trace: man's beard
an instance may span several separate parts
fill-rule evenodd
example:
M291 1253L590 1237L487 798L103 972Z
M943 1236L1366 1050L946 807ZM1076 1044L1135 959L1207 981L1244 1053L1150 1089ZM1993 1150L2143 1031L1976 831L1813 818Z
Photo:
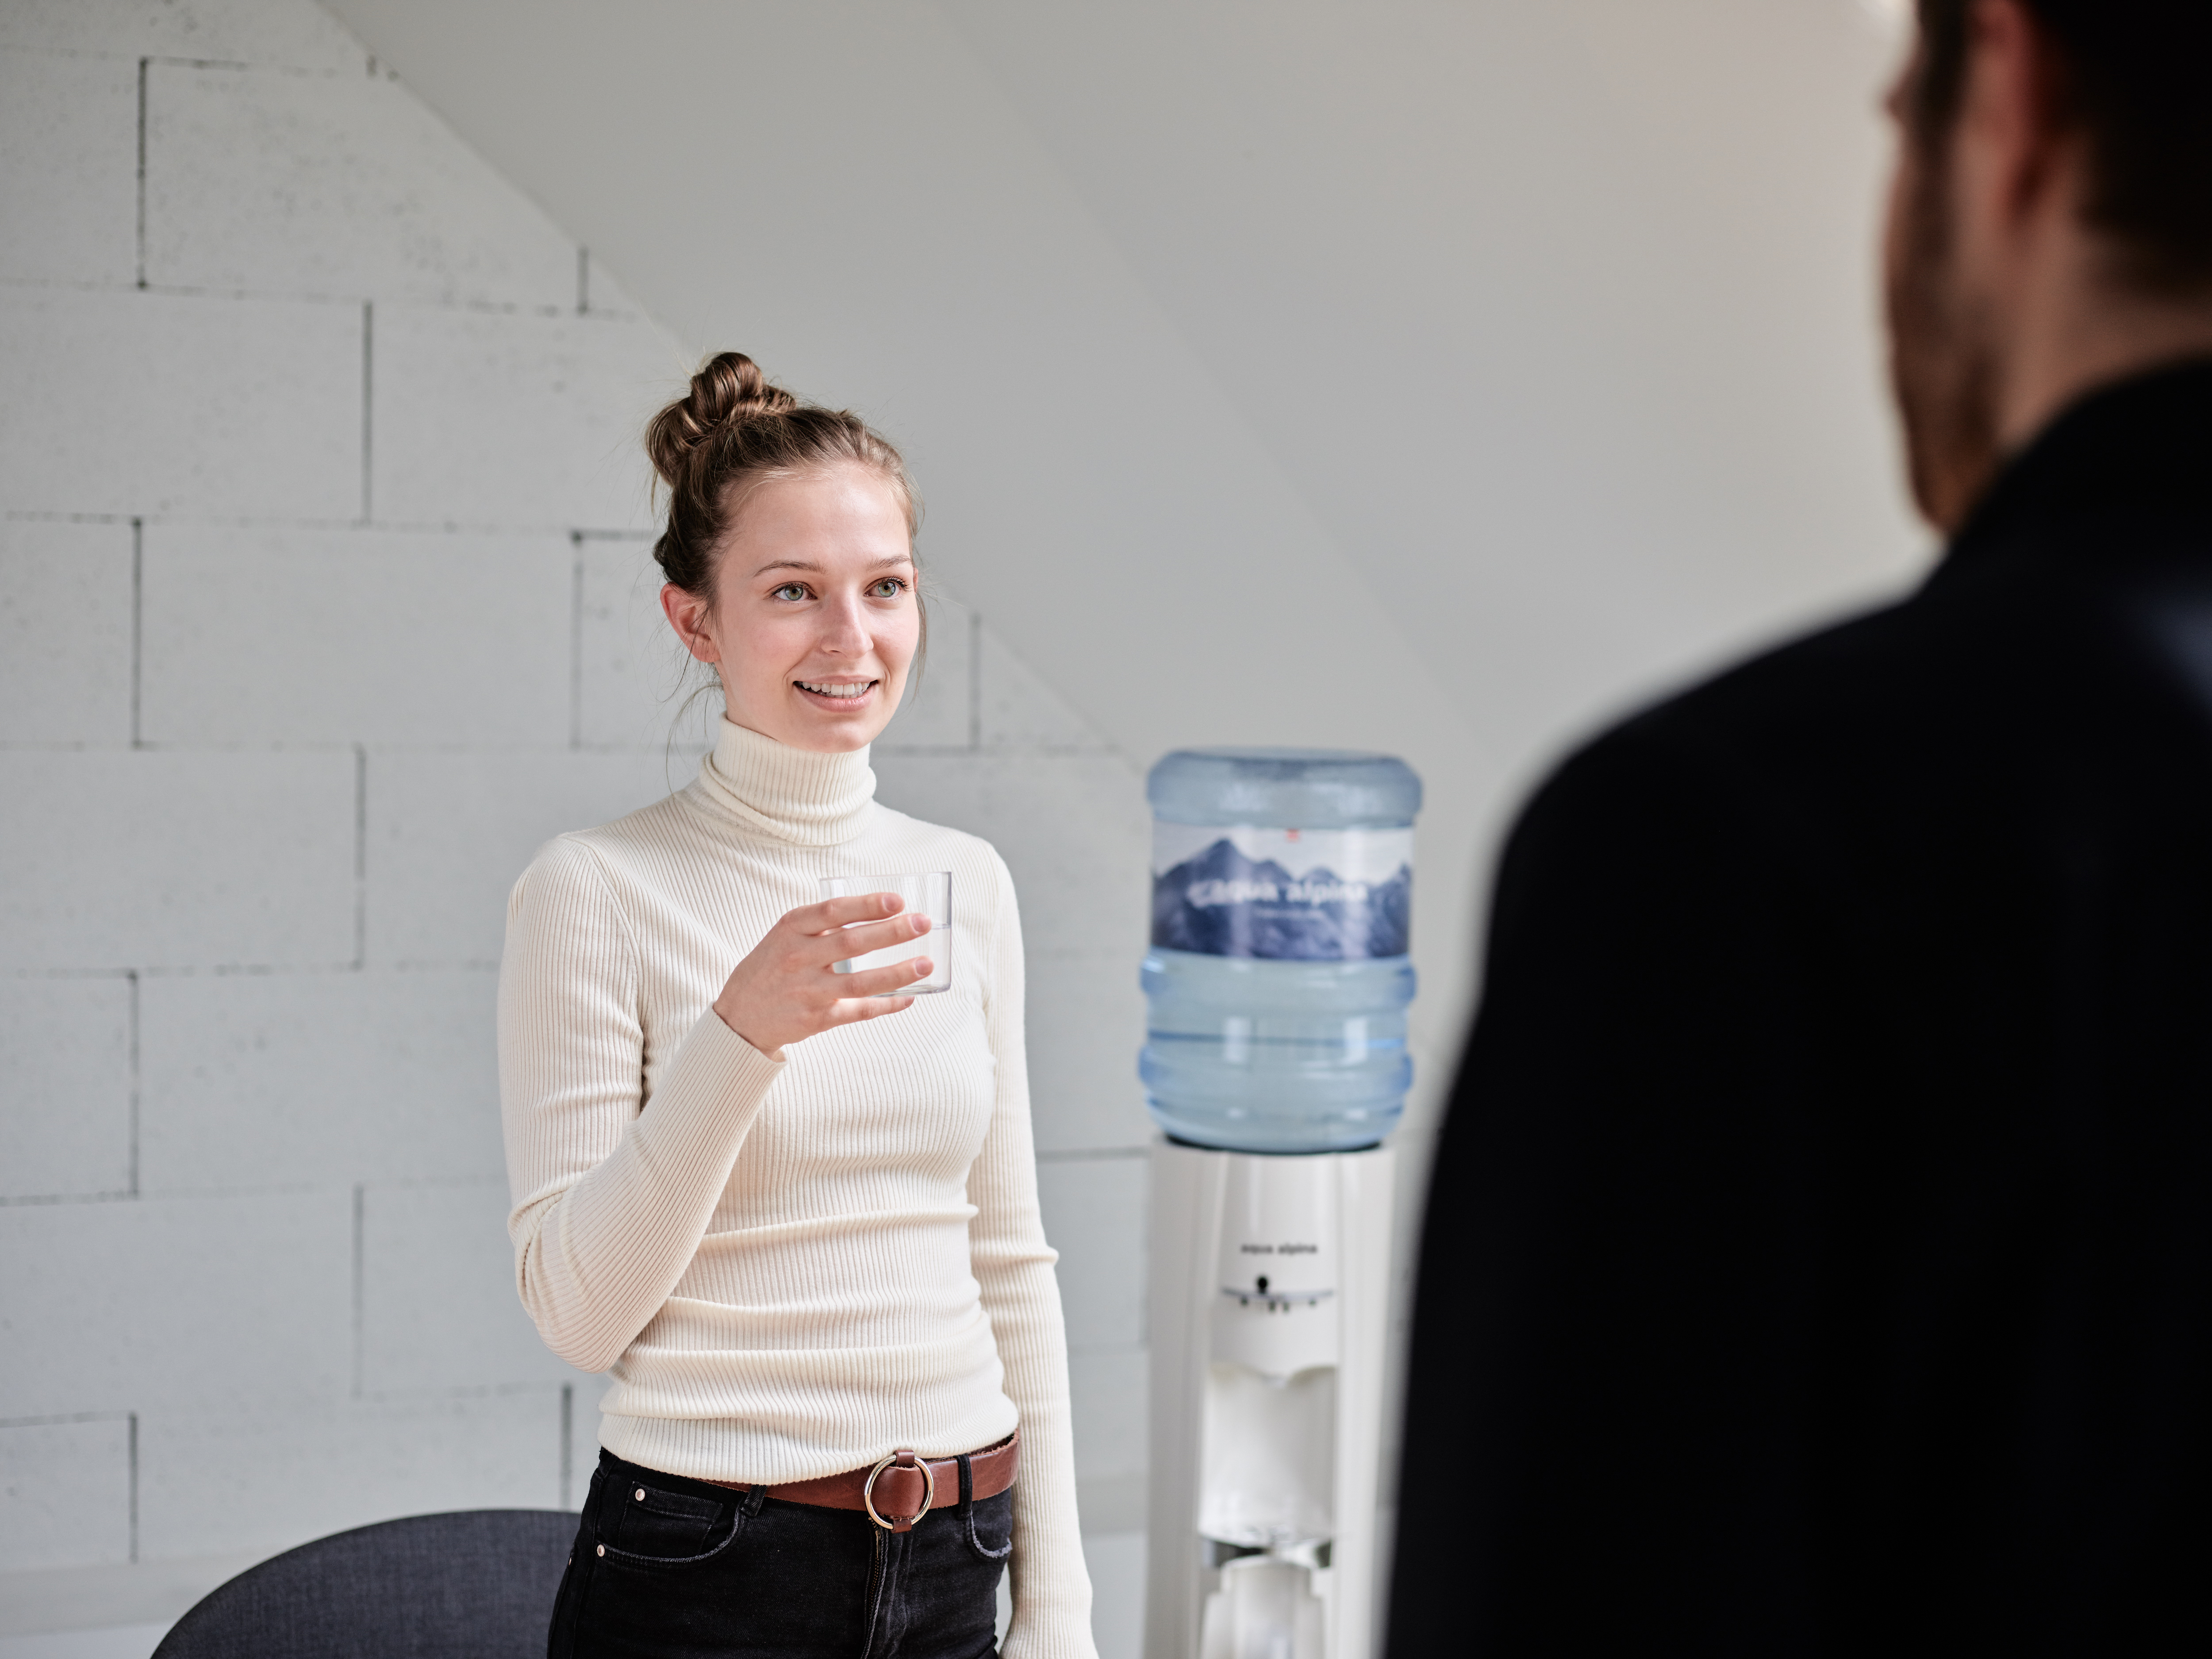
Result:
M1885 282L1893 390L1903 421L1911 490L1922 514L1946 534L1957 529L1997 469L2000 456L1996 403L1997 349L1985 306L1967 292L1957 269L1945 136L1908 132L1893 214Z

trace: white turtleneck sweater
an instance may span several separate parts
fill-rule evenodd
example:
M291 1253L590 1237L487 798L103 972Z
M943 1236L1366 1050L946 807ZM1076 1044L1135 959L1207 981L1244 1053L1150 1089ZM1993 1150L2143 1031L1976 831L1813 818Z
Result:
M865 1467L896 1447L945 1457L1024 1433L1014 1504L1014 1618L1004 1651L1027 1659L1090 1659L1089 1586L1078 1537L1063 1322L1038 1212L1024 1055L1023 950L1012 880L989 844L877 805L867 754L805 754L726 721L696 782L664 801L599 829L562 835L540 851L512 893L500 998L501 1076L520 1293L550 1347L582 1370L611 1372L600 1439L617 1456L672 1474L775 1484ZM951 870L951 928L928 936L932 955L950 938L952 985L902 1012L820 1033L769 1059L731 1031L711 1008L728 974L784 913L820 899L820 876Z

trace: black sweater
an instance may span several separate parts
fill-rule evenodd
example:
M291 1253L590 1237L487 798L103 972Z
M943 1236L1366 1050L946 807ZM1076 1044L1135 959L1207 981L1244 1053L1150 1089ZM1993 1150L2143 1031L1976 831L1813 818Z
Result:
M2212 364L2151 374L2083 398L2008 465L1923 587L1910 600L1755 659L1613 730L1566 761L1524 810L1498 871L1482 1001L1438 1151L1420 1259L1391 1611L1391 1656L2205 1653L2212 1638Z

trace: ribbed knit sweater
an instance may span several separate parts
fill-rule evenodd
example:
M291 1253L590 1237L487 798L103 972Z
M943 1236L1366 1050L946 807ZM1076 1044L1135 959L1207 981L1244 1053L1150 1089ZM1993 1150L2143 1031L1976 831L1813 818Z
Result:
M876 804L867 754L803 753L726 721L697 780L663 802L600 828L562 835L542 848L513 890L500 991L500 1063L520 1294L550 1347L574 1365L612 1377L602 1403L602 1444L632 1462L690 1477L775 1484L864 1467L898 1446L945 1457L1024 1433L1014 1501L1013 1620L1004 1651L1024 1659L1091 1659L1090 1591L1078 1536L1062 1312L1038 1210L1024 1042L1024 960L1014 888L989 844ZM820 876L951 870L951 927L927 936L933 957L950 943L952 986L898 1013L822 1032L769 1057L735 1034L711 1007L732 970L783 913L820 899Z

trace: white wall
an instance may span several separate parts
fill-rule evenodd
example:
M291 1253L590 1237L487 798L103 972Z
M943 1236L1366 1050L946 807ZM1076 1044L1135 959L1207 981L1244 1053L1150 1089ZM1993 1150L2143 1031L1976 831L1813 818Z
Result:
M513 1293L490 1024L505 891L537 844L650 801L691 773L700 721L672 736L678 659L656 610L639 427L692 360L612 277L309 0L11 0L0 17L0 1632L163 1619L243 1561L349 1524L441 1508L574 1503L592 1457L598 1384L544 1353ZM885 799L993 837L1021 881L1031 935L1036 1088L1048 1225L1065 1250L1085 1494L1095 1519L1133 1526L1140 1468L1142 1114L1128 1081L1136 1037L1145 826L1139 773L973 609L939 594L923 693L877 750Z

